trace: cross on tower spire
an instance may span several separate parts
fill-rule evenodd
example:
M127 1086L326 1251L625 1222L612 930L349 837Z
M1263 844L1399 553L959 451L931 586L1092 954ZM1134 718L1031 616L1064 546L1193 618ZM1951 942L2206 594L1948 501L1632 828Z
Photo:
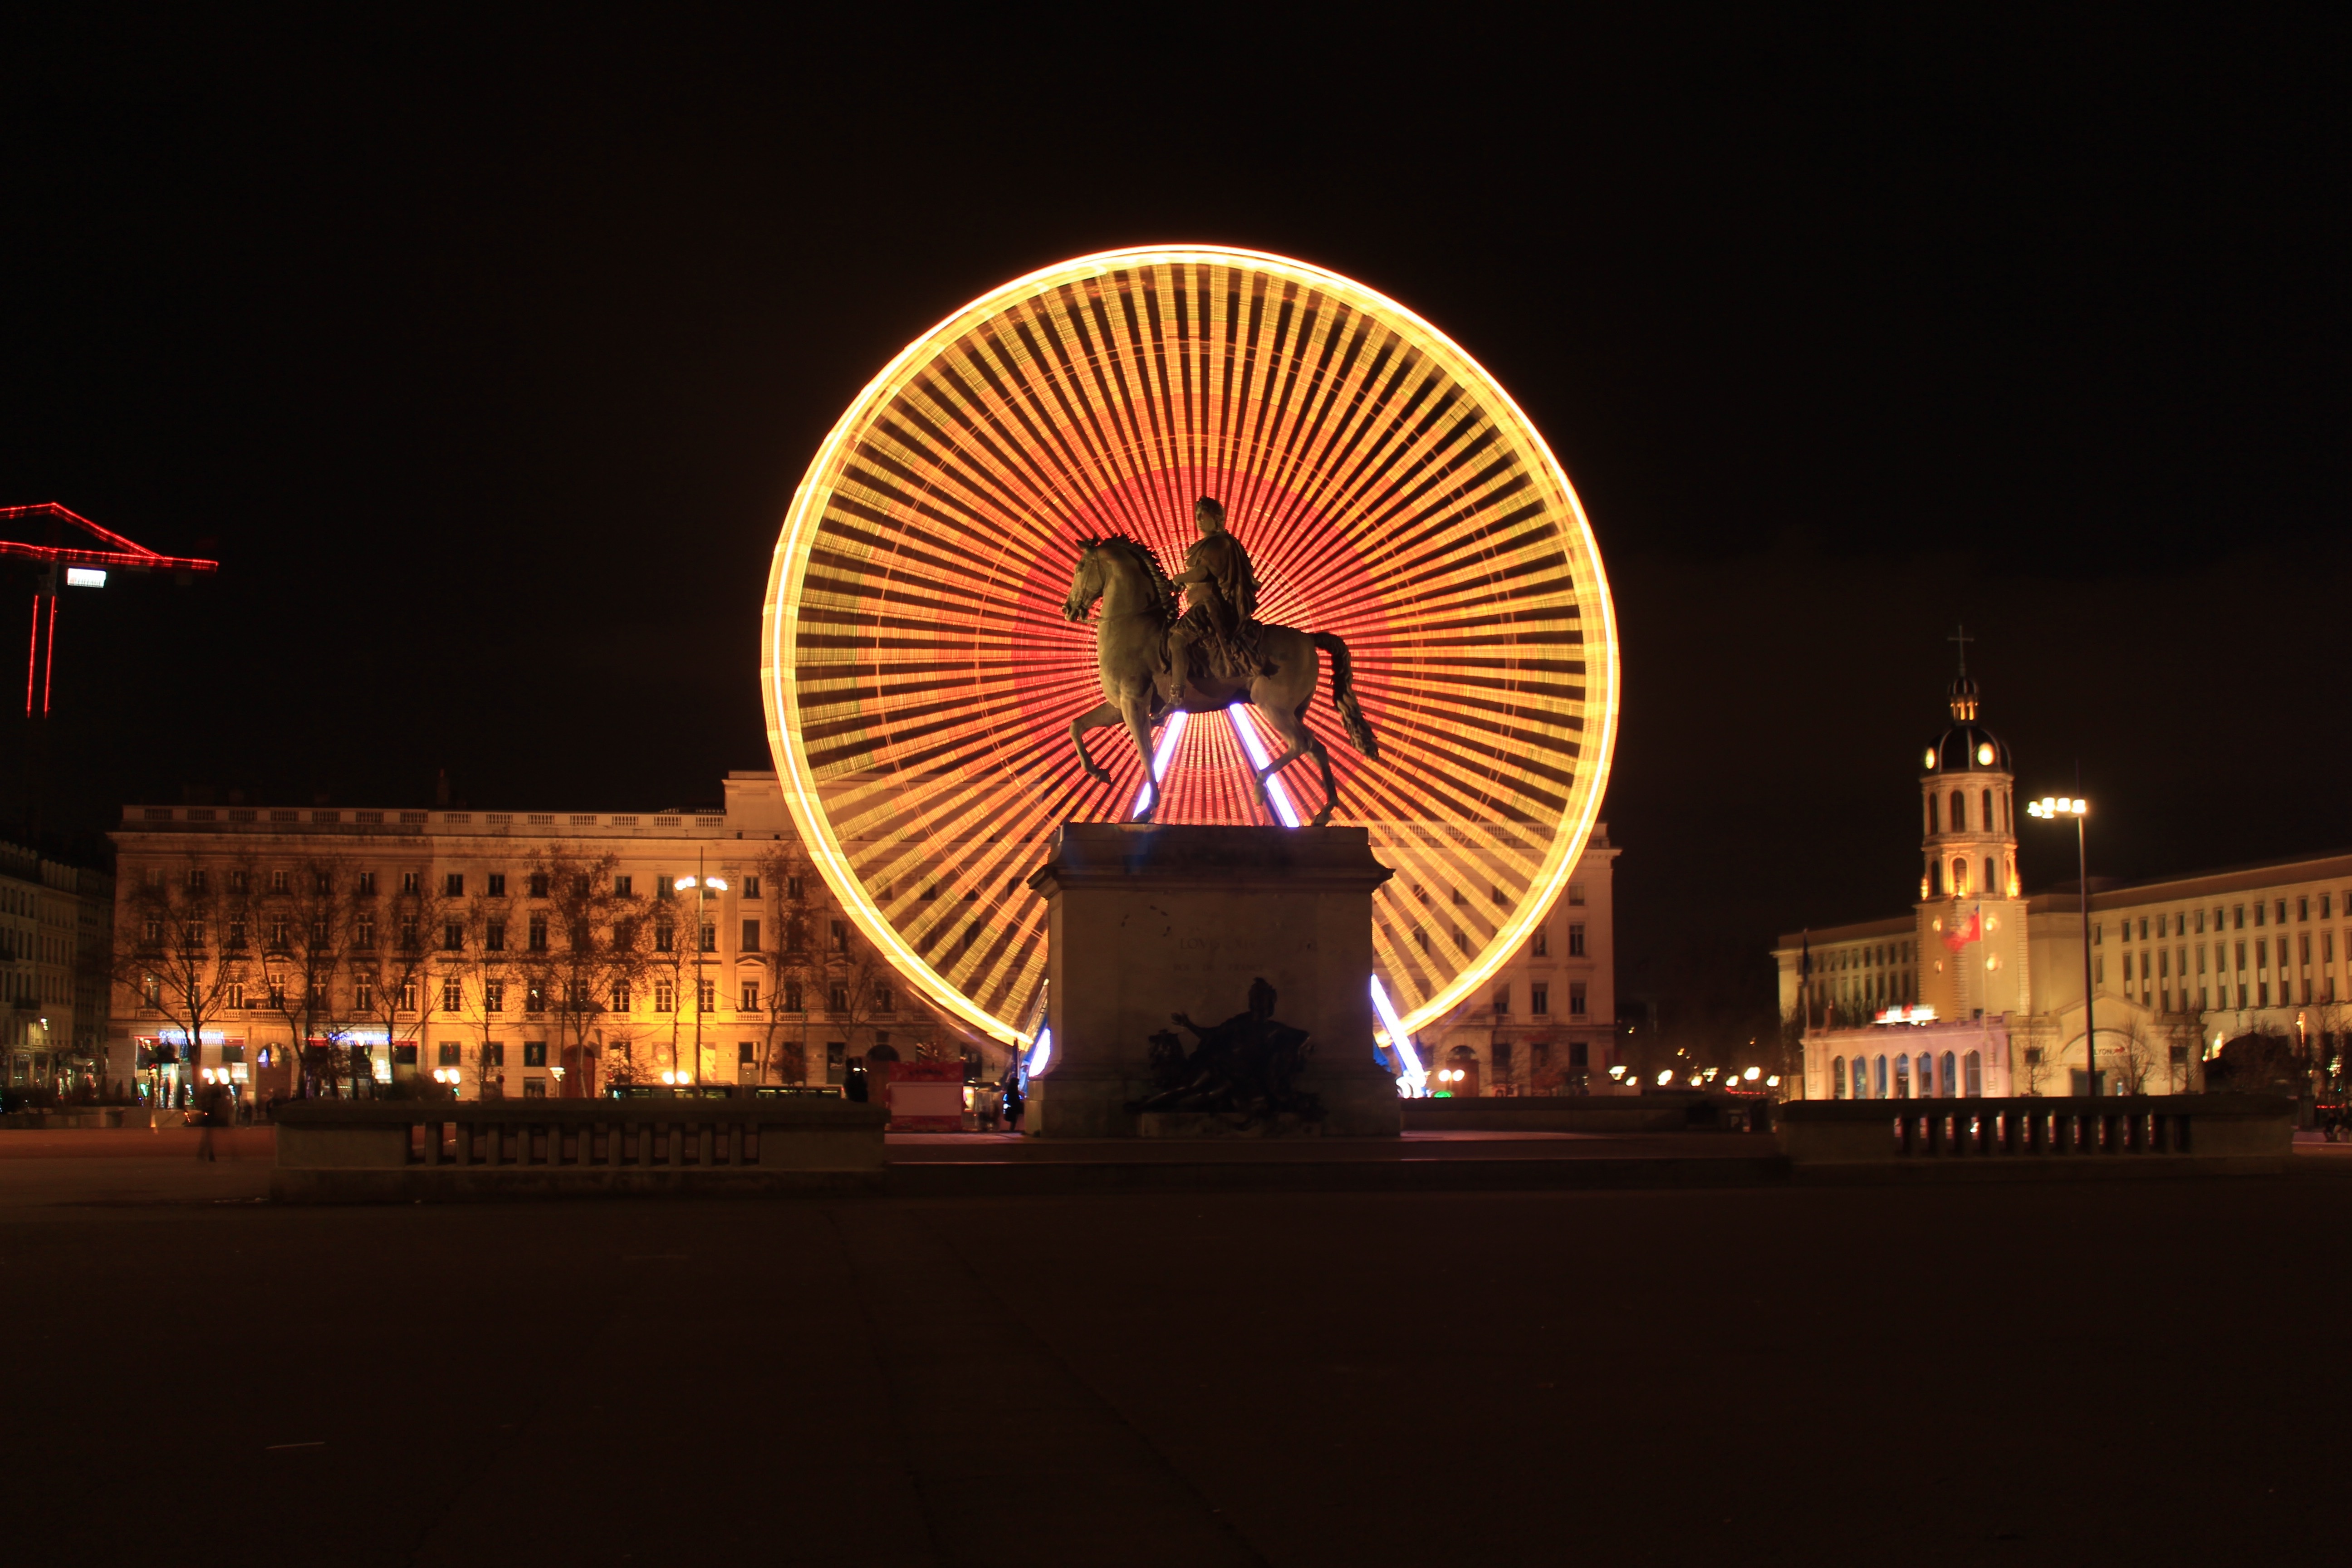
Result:
M1958 675L1966 676L1966 647L1969 642L1978 640L1966 634L1964 625L1956 626L1956 633L1946 640L1958 644Z

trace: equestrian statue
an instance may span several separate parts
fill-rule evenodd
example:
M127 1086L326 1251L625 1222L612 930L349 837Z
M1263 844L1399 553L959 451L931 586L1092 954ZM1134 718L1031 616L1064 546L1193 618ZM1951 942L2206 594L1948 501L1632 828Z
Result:
M1311 825L1326 826L1338 799L1328 752L1303 720L1319 679L1319 650L1332 659L1331 697L1352 746L1366 757L1378 757L1377 742L1354 694L1349 650L1339 637L1256 621L1257 583L1245 549L1225 528L1223 504L1202 497L1193 510L1200 538L1188 549L1182 572L1171 581L1149 546L1123 534L1081 538L1082 552L1064 608L1067 619L1084 621L1099 599L1096 645L1103 702L1071 721L1070 735L1087 776L1109 784L1112 776L1089 755L1084 737L1090 730L1124 723L1141 757L1152 788L1136 820L1149 823L1164 797L1150 738L1171 712L1214 713L1244 700L1259 710L1286 748L1255 773L1259 798L1275 814L1266 781L1302 755L1312 755L1320 769L1325 798ZM1177 615L1178 590L1184 594L1184 613Z

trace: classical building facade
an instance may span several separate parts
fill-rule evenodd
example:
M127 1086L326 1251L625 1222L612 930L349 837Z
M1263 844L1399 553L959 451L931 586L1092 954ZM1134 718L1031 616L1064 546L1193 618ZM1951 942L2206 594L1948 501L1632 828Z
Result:
M112 879L103 872L58 862L20 846L0 842L0 1079L14 1089L65 1089L89 1079L99 1062L107 1028L107 946L112 921Z
M2084 919L2078 884L2025 897L2017 879L2014 769L2007 745L1978 721L1979 688L1964 672L1950 689L1951 726L1921 752L1922 872L1919 900L1910 915L1783 935L1776 950L1781 1013L1802 1027L1802 1095L1815 1099L2086 1092ZM2327 1058L2339 1052L2352 1017L2343 1003L2352 954L2352 854L2301 858L2181 877L2092 882L2088 986L2102 1092L2175 1093L2202 1087L2202 1063L2227 1040L2255 1032L2287 1037Z
M334 1082L445 1074L466 1095L583 1096L614 1078L840 1083L853 1060L972 1051L1000 1071L1006 1053L934 1016L861 941L803 858L772 773L730 773L721 810L695 813L563 813L136 805L118 830L113 1068L169 1097L216 1078L257 1093L294 1091L296 1071Z
M1613 863L1620 852L1600 822L1558 899L1524 944L1484 987L1483 992L1419 1036L1430 1071L1461 1075L1432 1085L1456 1096L1614 1092L1606 1069L1614 1063Z

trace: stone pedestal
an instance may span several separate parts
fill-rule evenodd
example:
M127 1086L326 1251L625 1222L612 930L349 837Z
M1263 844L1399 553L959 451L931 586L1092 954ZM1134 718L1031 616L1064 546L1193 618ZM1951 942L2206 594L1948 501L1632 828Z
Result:
M1048 900L1051 1054L1045 1071L1032 1082L1027 1129L1045 1138L1173 1135L1167 1119L1130 1115L1124 1107L1151 1092L1149 1038L1182 1011L1204 1028L1245 1010L1252 978L1262 976L1277 991L1274 1017L1308 1033L1312 1058L1297 1086L1321 1097L1321 1136L1396 1136L1402 1106L1393 1079L1375 1056L1369 984L1372 970L1370 894L1392 874L1373 858L1365 829L1071 824L1060 829L1050 861L1028 879Z

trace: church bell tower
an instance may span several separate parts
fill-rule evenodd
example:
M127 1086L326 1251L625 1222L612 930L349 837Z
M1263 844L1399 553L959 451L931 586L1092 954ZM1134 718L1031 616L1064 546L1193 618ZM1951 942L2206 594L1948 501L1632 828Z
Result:
M1917 908L1917 994L1943 1020L2028 1012L2027 929L2017 869L2012 763L2007 745L1978 721L1981 689L1965 668L1965 631L1954 637L1960 648L1959 670L1948 689L1949 727L1925 747L1919 784L1924 858Z

